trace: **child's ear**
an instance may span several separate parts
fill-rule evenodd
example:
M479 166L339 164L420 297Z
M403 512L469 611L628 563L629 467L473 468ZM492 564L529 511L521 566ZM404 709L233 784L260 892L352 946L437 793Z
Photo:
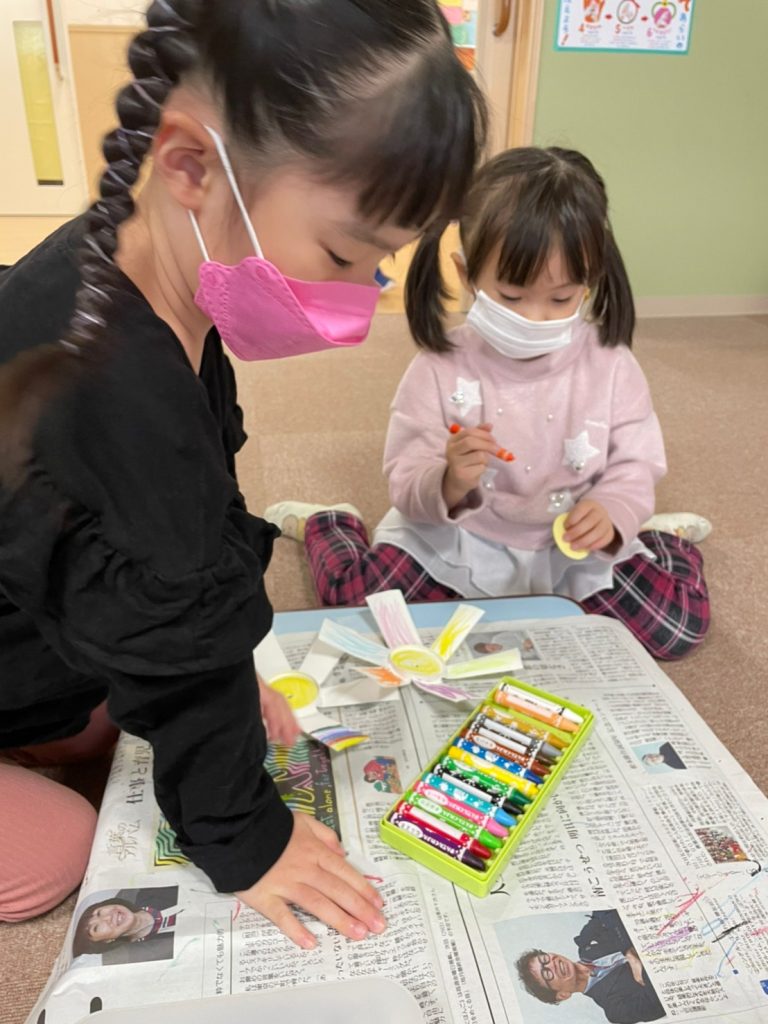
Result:
M209 187L212 168L220 167L220 159L210 134L201 122L187 114L179 111L164 111L154 136L152 149L153 165L174 199L186 208L197 212L201 209L205 194Z
M469 280L465 260L463 254L459 252L452 252L451 257L462 285L467 292L473 293L474 289Z

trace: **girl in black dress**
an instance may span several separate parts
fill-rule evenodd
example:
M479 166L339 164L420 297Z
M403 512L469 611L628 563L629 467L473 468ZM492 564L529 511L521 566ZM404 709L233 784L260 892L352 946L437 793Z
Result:
M381 257L426 231L439 233L458 213L483 140L484 104L453 51L448 31L433 0L155 0L128 52L133 79L116 98L119 126L104 139L105 167L97 203L0 275L0 748L29 764L40 744L84 743L104 702L111 722L153 744L155 794L183 849L221 891L234 891L305 948L315 942L290 909L297 905L352 938L384 929L380 896L346 862L335 834L310 818L287 810L264 768L264 713L290 739L291 721L278 704L262 707L251 654L273 617L263 584L275 530L248 512L235 477L235 454L245 441L233 375L221 341L242 358L270 358L363 340L373 308L373 277ZM54 906L79 882L93 829L93 817L50 781L8 763L0 767L0 919L19 920ZM411 305L431 298L439 283L428 276L409 283ZM131 190L146 169L149 177L137 198Z

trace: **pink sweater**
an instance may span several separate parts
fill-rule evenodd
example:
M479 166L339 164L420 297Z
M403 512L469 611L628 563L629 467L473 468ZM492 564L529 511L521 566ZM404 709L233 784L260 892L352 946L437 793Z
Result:
M625 545L634 540L641 525L654 511L654 485L667 472L663 441L644 374L628 347L602 348L595 327L581 320L574 328L572 344L554 354L530 360L513 360L498 353L466 324L450 332L457 349L447 354L419 353L403 376L394 400L384 454L384 467L393 506L411 522L435 524L457 523L475 535L513 549L539 550L552 546L551 524L556 516L586 495L603 504ZM450 516L440 490L446 466L445 448L451 423L469 426L490 422L497 442L517 456L511 464L492 458L481 485Z

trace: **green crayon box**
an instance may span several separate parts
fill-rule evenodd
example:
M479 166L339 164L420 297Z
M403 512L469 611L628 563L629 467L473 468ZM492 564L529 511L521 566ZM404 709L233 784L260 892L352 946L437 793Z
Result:
M563 775L587 740L594 724L594 716L588 709L511 677L504 677L473 710L440 751L427 764L406 789L411 792L426 773L434 771L457 743L485 706L498 713L500 722L512 718L520 731L538 737L544 732L563 753L552 764L541 785L534 787L535 795L531 796L532 788L523 775L511 775L495 761L488 761L481 771L498 790L499 781L529 794L528 801L500 847L486 861L486 870L480 871L429 845L410 832L396 826L390 821L403 800L402 794L380 821L379 834L384 842L476 896L485 898L491 890ZM465 763L472 773L483 761L465 751L465 755L473 759ZM503 698L504 704L493 699L503 684L512 688ZM558 716L547 703L565 711ZM472 824L468 822L467 833L473 835ZM504 746L504 737L499 733L500 747ZM560 721L565 729L551 723ZM452 815L445 815L448 821L454 821ZM550 721L545 720L547 713L552 717Z

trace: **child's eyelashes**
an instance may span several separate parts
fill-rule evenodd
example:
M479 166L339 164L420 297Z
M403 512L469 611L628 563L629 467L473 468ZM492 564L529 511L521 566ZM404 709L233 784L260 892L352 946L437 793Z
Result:
M348 268L352 265L351 261L345 259L329 249L326 249L327 254L336 265L341 268Z
M552 297L550 300L553 304L560 305L571 303L575 297L573 294L566 297ZM523 298L523 296L511 296L503 293L499 293L502 300L508 303L519 303Z

